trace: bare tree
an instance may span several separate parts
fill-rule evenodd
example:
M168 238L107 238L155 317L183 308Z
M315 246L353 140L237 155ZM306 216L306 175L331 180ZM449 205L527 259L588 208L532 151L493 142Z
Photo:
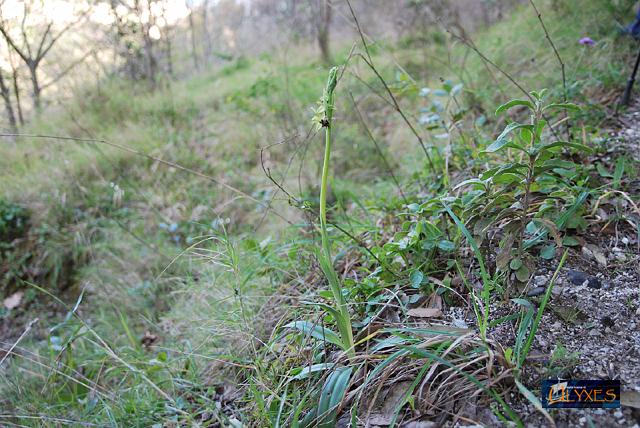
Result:
M153 89L156 85L159 68L158 51L159 47L160 29L157 20L162 16L157 16L151 3L159 3L149 0L111 0L110 5L115 18L114 25L117 47L116 54L124 58L127 75L132 79L147 79L151 84ZM165 51L169 50L172 46L164 44ZM155 37L151 34L155 32Z
M82 21L87 14L88 10L80 14L78 18L71 21L56 32L54 28L54 20L47 20L42 31L37 32L27 27L27 20L31 12L29 0L23 3L23 15L20 24L20 37L11 32L10 24L0 15L0 32L8 44L18 55L22 60L28 69L32 88L32 98L34 107L38 112L41 108L41 94L43 87L40 78L40 66L53 47L66 32ZM30 34L39 34L34 40L30 40Z
M4 76L2 70L0 70L0 95L4 102L5 108L9 123L10 129L12 133L17 133L17 124L11 100L10 90L5 81Z
M213 53L213 49L211 37L209 30L208 18L209 6L209 0L204 0L202 7L202 18L203 36L205 43L205 49L204 62L207 63L211 60L211 57Z
M20 126L24 126L24 118L21 100L21 93L19 85L18 75L18 67L14 58L14 54L11 49L8 49L9 62L12 70L12 76L13 91L16 101L16 109L18 114L18 118Z
M190 30L190 36L191 43L192 57L194 62L194 66L197 71L200 67L198 54L196 46L197 46L196 37L196 32L194 20L194 15L193 0L186 0L186 6L189 10L189 14L188 18Z
M332 61L330 50L330 28L332 16L332 9L331 0L316 0L318 4L317 11L315 14L315 19L318 45L320 49L322 61L326 64L330 64Z

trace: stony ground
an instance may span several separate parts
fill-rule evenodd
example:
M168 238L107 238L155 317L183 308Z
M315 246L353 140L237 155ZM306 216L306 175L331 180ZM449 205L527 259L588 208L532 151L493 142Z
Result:
M558 427L640 427L640 229L635 225L640 219L640 212L631 200L640 193L640 180L631 177L626 183L627 194L615 193L602 200L598 208L589 219L589 228L579 237L581 245L571 248L566 262L552 290L552 297L541 322L531 354L532 361L525 377L533 389L542 379L555 377L581 379L621 379L623 394L623 407L615 410L595 409L556 410L552 414ZM636 169L640 163L640 102L618 119L621 129L611 132L607 143L609 155L625 154L634 162ZM548 287L558 262L557 258L540 268L525 291L533 300ZM515 332L506 324L492 332L500 343L513 343ZM525 422L532 427L549 425L529 404L529 417ZM495 316L513 312L514 308L499 304L495 308ZM474 314L467 312L465 322L473 323ZM520 403L515 406L525 411L526 403Z

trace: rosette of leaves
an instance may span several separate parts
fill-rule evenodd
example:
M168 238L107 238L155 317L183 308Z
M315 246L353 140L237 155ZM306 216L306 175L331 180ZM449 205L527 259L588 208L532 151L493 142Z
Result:
M478 178L467 180L459 184L455 188L466 186L471 189L462 197L468 216L468 226L480 243L491 231L492 239L499 239L499 248L496 255L496 267L500 272L511 273L520 282L528 281L535 268L536 260L530 250L545 242L541 255L547 258L553 257L555 248L563 245L562 233L571 219L575 216L588 194L581 186L583 182L583 167L564 154L568 152L591 152L591 148L576 142L555 140L552 133L547 132L547 116L561 110L580 110L577 105L570 103L544 103L545 90L539 92L531 91L529 99L512 100L500 106L496 111L496 116L515 107L525 107L530 113L530 123L513 122L508 124L496 139L483 152L498 157L499 164L484 171Z

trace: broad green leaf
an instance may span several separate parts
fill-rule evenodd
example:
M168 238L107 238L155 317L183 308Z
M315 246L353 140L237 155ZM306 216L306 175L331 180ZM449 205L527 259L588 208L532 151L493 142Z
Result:
M438 244L438 248L446 252L450 252L455 250L455 244L452 242L448 240L440 240Z
M516 271L522 267L523 263L521 259L517 258L513 258L515 259L512 259L509 265L512 270Z
M516 278L521 282L527 282L530 276L530 271L525 265L521 265L515 272L516 274Z
M550 150L557 147L567 148L571 148L579 151L583 151L588 153L592 153L594 151L590 147L577 143L561 141L557 141L555 142L539 146L534 149L536 153L541 153L541 152Z
M499 150L511 142L505 138L512 132L517 129L523 128L531 130L532 125L521 124L516 122L513 122L505 127L501 134L497 137L494 143L493 143L484 150L486 152L492 153Z
M483 180L477 179L468 179L459 183L455 186L454 186L453 190L455 190L461 187L472 184L476 185L480 185L484 188L486 188L486 184Z
M341 348L343 347L340 337L336 333L331 330L315 324L305 321L295 321L285 325L285 328L296 329L319 340L324 340L337 346Z
M580 245L580 243L575 237L571 236L565 236L563 239L563 245L566 246L576 246Z
M484 150L484 152L493 153L498 151L508 144L509 144L510 141L506 139L498 139Z
M550 244L543 247L540 252L540 257L541 257L546 260L549 260L554 258L555 257L555 253L556 247L554 244Z
M508 363L511 365L513 364L513 358L512 360L513 354L513 349L510 347L508 347L504 352L504 356Z
M496 174L492 179L493 183L497 184L506 185L516 182L518 182L522 181L522 177L516 174L512 173L499 173L501 174Z
M601 162L597 162L596 165L596 169L598 173L601 177L610 178L614 177L613 176L605 167Z
M421 285L424 278L424 274L421 271L417 270L412 273L410 277L411 285L414 288L419 288Z
M520 99L515 99L501 105L497 108L495 114L498 115L503 112L513 107L518 106L525 106L531 110L534 110L535 108L531 102L532 101Z
M513 122L505 127L505 128L502 132L498 137L497 140L504 138L510 133L517 129L519 129L523 128L528 129L532 131L532 125L524 124L516 123L518 122Z
M327 370L332 368L336 365L333 363L321 363L317 364L314 364L310 366L306 366L302 368L298 368L291 370L296 374L290 378L293 380L302 380L308 378L312 374L321 371Z
M337 414L337 407L342 400L349 384L352 368L350 367L342 367L335 370L326 380L321 392L317 410L318 421L317 428L334 428Z
M547 124L547 121L543 119L540 119L537 124L537 126L535 130L535 141L540 141L542 133Z

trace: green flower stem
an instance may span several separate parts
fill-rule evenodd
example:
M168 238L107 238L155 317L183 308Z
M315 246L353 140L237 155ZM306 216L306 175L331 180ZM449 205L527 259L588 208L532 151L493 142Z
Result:
M331 148L331 139L332 119L334 107L334 93L337 82L337 67L333 67L330 71L323 99L324 117L322 125L325 129L325 149L320 194L320 222L322 245L322 253L320 257L321 267L329 283L336 307L332 312L339 329L343 348L351 358L355 356L353 335L350 316L337 273L333 267L331 255L330 241L327 230L327 222L326 218L327 212L326 204Z

